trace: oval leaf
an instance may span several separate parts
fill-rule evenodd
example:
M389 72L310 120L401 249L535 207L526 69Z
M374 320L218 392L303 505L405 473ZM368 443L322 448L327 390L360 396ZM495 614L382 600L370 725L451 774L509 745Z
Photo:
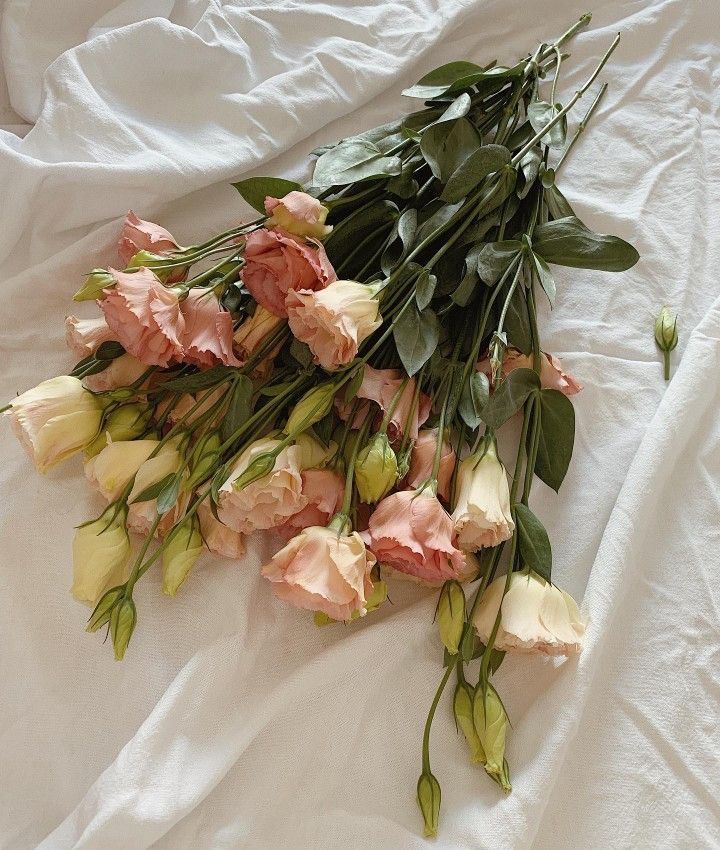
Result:
M221 424L220 431L221 438L223 442L229 439L249 418L252 412L251 402L253 393L253 383L247 375L241 375L236 379L226 413Z
M348 139L325 153L317 160L313 176L313 185L327 187L334 185L343 185L378 177L390 177L400 175L402 168L402 161L396 156L385 156L374 143L361 139Z
M510 162L511 156L510 152L505 146L490 144L475 150L459 164L449 178L441 196L446 202L453 203L461 199L478 186L483 179L490 174L497 171Z
M473 430L478 427L482 419L482 412L489 401L489 382L487 376L482 372L473 371L468 380L462 387L458 411L464 422Z
M567 216L539 226L535 229L533 240L533 250L547 262L565 266L610 271L624 271L635 265L639 258L639 254L633 246L619 237L596 233L590 230L576 216Z
M427 74L419 80L417 84L403 91L403 96L425 99L430 99L442 95L455 81L474 73L482 73L484 69L474 63L463 61L457 61L440 66Z
M572 404L566 396L557 390L543 389L540 394L541 415L538 451L535 467L535 474L557 493L566 474L573 451L575 428L575 412Z
M525 565L549 582L551 581L552 563L552 552L547 532L542 523L525 504L517 503L514 511L517 524L518 541L521 557Z
M472 123L463 117L454 121L432 125L423 133L420 145L420 149L432 172L435 177L446 183L459 166L472 154L480 149L481 141L480 135Z
M490 397L481 414L483 421L490 427L494 429L498 428L521 408L530 393L539 389L540 385L537 373L531 369L519 368L511 371L507 376L498 386Z
M428 308L420 312L413 300L400 316L393 330L394 338L398 354L409 376L413 376L423 366L436 350L439 338L439 322L433 311Z
M264 214L265 210L264 203L266 197L280 198L292 191L303 191L303 187L297 182L280 178L270 177L251 177L232 184L245 200L249 204L255 209Z

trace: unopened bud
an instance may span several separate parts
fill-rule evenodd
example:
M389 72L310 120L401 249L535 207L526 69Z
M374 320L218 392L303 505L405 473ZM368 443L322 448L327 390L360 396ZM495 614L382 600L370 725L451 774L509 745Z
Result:
M459 682L456 688L453 704L453 711L457 726L463 734L469 747L472 762L478 764L485 764L486 760L483 747L474 725L473 712L473 700L474 694L472 688L465 682Z
M668 307L663 305L656 319L654 328L656 344L661 351L665 352L669 352L675 349L678 343L677 320L677 315L673 316Z
M94 632L110 621L111 614L114 607L124 594L125 590L125 585L112 588L105 593L98 602L90 618L86 627L86 631L90 632Z
M73 296L73 300L78 301L103 299L104 295L103 289L116 285L115 279L106 269L94 269L87 277L84 284Z
M237 490L241 490L245 487L269 474L273 470L277 456L277 452L271 451L260 454L252 461L241 475L233 481L233 487Z
M373 583L372 589L366 600L365 607L366 611L369 612L373 611L380 607L386 600L388 591L386 582L383 580L378 580Z
M300 399L291 412L284 430L289 435L295 435L305 430L321 420L331 410L336 389L334 383L326 383L318 386L308 392Z
M438 627L441 640L450 654L456 654L462 637L465 620L465 595L459 582L454 580L445 582L441 591L438 603L437 614Z
M504 756L508 718L500 698L492 685L488 684L484 687L480 683L475 692L473 704L473 718L475 727L485 754L486 761L485 770L507 793L511 790Z
M441 788L433 774L428 771L422 773L418 781L417 790L417 798L424 822L424 837L435 837L437 833L441 800Z
M201 482L205 480L217 465L220 458L221 439L218 432L212 432L202 436L193 448L190 460L190 476L186 485L186 490L192 490Z
M140 250L128 261L127 268L132 269L143 267L152 269L160 280L165 282L171 277L177 279L179 273L184 273L184 266L168 266L168 264L178 260L180 257L165 256L145 250Z
M358 454L355 466L355 477L357 490L362 501L371 504L381 500L396 482L398 477L398 469L397 458L385 433L377 433Z
M137 619L136 609L132 598L126 598L114 606L110 617L110 635L113 643L115 659L122 660L134 630Z
M194 514L184 519L168 539L167 544L162 554L163 592L170 596L174 596L187 577L202 551L203 543L197 518Z
M109 441L115 442L132 440L138 437L145 431L152 412L148 406L137 404L128 404L115 409L109 414L101 427L101 431L85 449L85 453L88 458L94 457L106 446Z

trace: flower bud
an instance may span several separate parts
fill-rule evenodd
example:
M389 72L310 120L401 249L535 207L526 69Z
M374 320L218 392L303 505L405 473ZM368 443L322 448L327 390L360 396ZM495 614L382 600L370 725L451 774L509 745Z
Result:
M112 411L106 418L101 431L85 449L86 457L94 457L110 442L133 440L138 437L145 431L151 415L151 409L145 405L131 404L122 406Z
M265 208L269 217L266 223L266 228L277 227L289 233L303 237L311 237L321 240L327 236L332 230L332 226L324 225L330 209L322 205L319 200L301 191L292 191L280 199L269 197L265 198Z
M165 256L145 250L140 250L130 258L127 264L128 269L144 267L152 269L161 281L167 282L172 276L173 280L177 280L179 275L184 275L185 266L168 266L169 262L177 261L180 257Z
M373 584L372 589L366 599L365 606L366 612L370 612L376 610L386 601L388 592L387 583L383 580L376 580Z
M329 382L318 386L304 395L295 406L291 412L284 430L287 435L295 435L307 429L322 419L331 410L336 389L334 383Z
M424 821L424 837L436 837L441 799L441 789L439 783L432 773L427 771L422 773L418 781L417 790L417 798Z
M194 447L190 458L190 475L185 488L191 490L208 477L217 465L220 458L220 452L221 440L218 432L211 432L202 436Z
M115 279L106 269L94 269L87 277L84 284L73 296L73 300L78 301L95 300L104 298L104 289L115 285Z
M203 543L198 521L196 516L191 516L184 519L168 539L168 543L162 554L163 592L170 596L174 596L186 578L202 551Z
M440 593L437 610L437 618L440 637L449 653L456 654L462 637L465 620L465 595L459 582L452 580L445 582Z
M462 732L470 749L471 761L477 764L485 764L486 760L483 747L474 724L473 715L473 701L474 693L472 688L465 682L459 682L455 691L453 705L453 712L457 726Z
M362 501L371 504L377 502L385 496L397 481L398 475L398 467L396 455L390 444L386 433L377 433L358 454L355 466L355 472L356 486Z
M480 683L475 692L473 704L473 716L475 728L481 743L486 758L485 767L486 772L507 792L511 790L504 758L506 735L508 723L508 718L502 703L495 689L489 684L485 687Z
M254 458L242 474L233 481L232 485L235 490L241 490L248 485L270 474L274 468L276 459L278 455L278 451L272 450L261 454Z
M115 505L110 505L98 519L80 526L76 531L73 543L73 577L72 594L78 600L94 604L106 588L119 584L124 580L127 562L131 548L126 526L126 510L116 511Z
M669 352L675 349L678 343L677 320L677 315L673 316L668 307L663 305L656 319L654 328L656 344L661 351L665 352Z
M125 585L110 588L102 597L101 597L88 621L86 631L91 632L95 632L105 624L109 623L112 611L115 606L123 596L125 592Z
M113 644L115 657L118 661L122 660L136 625L137 617L134 601L130 598L125 598L113 608L110 618L110 634Z

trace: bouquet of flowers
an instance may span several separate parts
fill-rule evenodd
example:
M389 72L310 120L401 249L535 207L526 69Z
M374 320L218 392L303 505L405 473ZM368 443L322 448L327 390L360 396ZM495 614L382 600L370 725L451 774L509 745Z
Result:
M603 86L569 142L566 115L591 86L618 42L616 38L586 83L561 106L555 98L566 44L590 19L585 15L563 35L509 66L458 61L436 68L403 94L425 105L400 119L318 149L309 187L279 178L252 177L234 185L258 215L200 244L183 247L163 228L129 213L121 230L117 267L93 270L73 298L98 304L95 318L66 318L67 341L79 361L70 372L22 392L3 411L40 472L82 451L86 477L105 505L75 531L72 594L94 607L86 629L108 629L116 659L123 659L136 623L137 582L158 563L165 593L177 594L204 550L242 560L246 534L272 529L284 544L261 570L277 597L312 613L317 626L364 617L387 603L387 581L402 576L440 589L435 618L444 653L442 676L424 728L418 797L427 835L436 834L441 788L430 766L430 727L443 690L454 675L453 713L474 761L506 792L512 787L504 750L509 718L491 679L507 652L578 653L585 627L574 599L552 583L549 535L529 505L534 475L558 491L574 449L574 412L569 398L582 387L540 343L537 300L556 298L552 265L611 271L628 270L639 256L623 239L595 233L578 219L557 184L557 173L605 91ZM510 481L496 441L497 431L519 413L522 424Z

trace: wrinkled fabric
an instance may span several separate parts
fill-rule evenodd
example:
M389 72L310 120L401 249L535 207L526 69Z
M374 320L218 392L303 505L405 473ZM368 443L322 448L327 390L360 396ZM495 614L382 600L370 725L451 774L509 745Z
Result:
M541 341L586 388L573 401L577 416L575 454L559 496L537 481L530 502L552 537L555 581L580 601L589 623L584 651L571 661L507 658L494 680L512 721L507 750L514 790L506 799L469 759L445 698L438 709L431 739L432 768L443 789L438 849L568 850L716 848L718 832L718 518L720 514L720 313L716 225L720 212L720 38L713 4L662 0L598 0L590 29L574 41L558 95L564 101L584 80L618 29L624 38L602 74L610 90L557 179L587 225L631 239L643 257L632 271L617 275L556 268L556 309L540 306ZM394 581L389 603L352 625L315 628L310 615L276 600L258 570L272 556L270 538L252 537L242 561L203 557L174 600L163 597L159 570L151 570L137 586L138 626L124 662L115 663L107 643L83 630L88 611L70 598L73 526L100 513L102 502L85 483L79 458L39 478L7 428L0 430L1 454L0 848L180 850L427 848L414 798L424 720L441 672L441 653L432 620L436 594ZM0 131L2 333L0 387L3 400L73 366L62 339L71 296L93 266L112 264L121 221L130 207L188 244L253 215L227 183L254 172L308 179L308 150L411 109L399 92L433 67L454 59L511 61L566 28L582 10L569 0L549 0L536 16L519 0L376 0L372 2L157 2L115 13L115 0L6 0L1 43L8 93L0 113L9 126L35 122L26 137ZM652 317L664 302L680 313L680 340L667 386L652 335ZM509 463L518 423L500 435L500 456Z

